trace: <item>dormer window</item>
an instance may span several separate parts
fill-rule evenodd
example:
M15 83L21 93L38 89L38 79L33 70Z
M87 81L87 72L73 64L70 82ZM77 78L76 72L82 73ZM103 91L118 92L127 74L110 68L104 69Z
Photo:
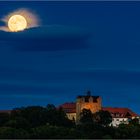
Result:
M116 116L117 117L121 116L120 115L117 111Z

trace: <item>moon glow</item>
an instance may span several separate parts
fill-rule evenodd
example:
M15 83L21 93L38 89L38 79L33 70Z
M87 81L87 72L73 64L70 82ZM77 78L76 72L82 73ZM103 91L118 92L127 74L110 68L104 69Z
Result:
M5 26L0 26L0 30L2 30L8 32L13 32L24 31L22 30L27 29L40 26L40 19L36 13L28 9L22 8L20 9L18 9L6 15L2 18L0 20L1 21L5 23Z
M8 26L10 30L10 31L14 32L21 31L25 29L26 29L27 25L27 21L26 20L23 16L19 15L14 15L10 17L8 21Z

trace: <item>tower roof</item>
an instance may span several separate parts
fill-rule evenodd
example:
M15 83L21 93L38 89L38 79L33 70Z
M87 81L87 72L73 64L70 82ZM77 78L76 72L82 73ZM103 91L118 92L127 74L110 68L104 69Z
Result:
M84 95L81 95L77 96L77 99L80 98L90 98L91 97L96 100L97 99L101 97L99 96L94 96Z
M90 91L87 91L86 95L80 95L76 97L79 98L86 98L93 97L91 98L96 99L100 97L101 96L92 96Z

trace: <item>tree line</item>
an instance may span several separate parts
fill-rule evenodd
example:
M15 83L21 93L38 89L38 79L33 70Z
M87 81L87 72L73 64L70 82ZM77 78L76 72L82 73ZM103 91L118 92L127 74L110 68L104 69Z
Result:
M129 124L124 124L118 125L120 126L116 128L109 125L112 121L112 117L108 111L100 111L96 113L92 114L90 110L84 109L82 110L81 114L80 121L76 124L74 120L69 120L66 114L63 110L63 108L57 108L53 105L49 103L46 107L36 106L32 106L17 108L13 109L10 113L0 113L0 138L3 139L13 138L18 139L18 138L27 139L58 139L56 138L65 139L98 139L105 139L124 138L122 139L129 138L140 138L140 127L139 120L136 119L130 120Z

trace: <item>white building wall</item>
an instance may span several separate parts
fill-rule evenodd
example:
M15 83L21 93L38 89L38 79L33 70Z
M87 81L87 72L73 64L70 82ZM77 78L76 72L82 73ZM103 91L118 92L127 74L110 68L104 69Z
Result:
M76 119L76 113L67 113L66 112L68 119L73 120L73 117L75 121Z
M129 122L128 118L112 118L112 122L111 122L110 126L118 127L119 125L123 123L124 124L128 124ZM73 117L75 121L76 119L76 113L66 113L68 118L68 119L73 120ZM136 118L140 119L139 117L132 117L132 119Z
M119 127L118 126L123 123L124 124L128 124L128 118L112 118L112 122L113 123L109 124L115 127Z

